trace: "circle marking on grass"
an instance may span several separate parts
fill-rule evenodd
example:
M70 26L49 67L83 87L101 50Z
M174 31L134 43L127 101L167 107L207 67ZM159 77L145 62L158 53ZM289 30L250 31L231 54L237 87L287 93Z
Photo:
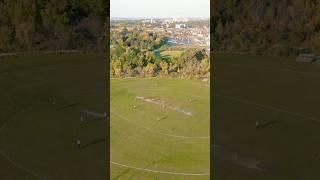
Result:
M10 158L1 148L0 150L0 154L8 161L17 168L39 179L47 179L43 177L30 170L25 168L21 166ZM13 114L4 121L5 122L1 124L0 129L0 135L2 131L9 120L10 118L18 114L20 114L29 109L31 109L35 107L37 105L33 104L35 105L31 105L26 107L14 114Z
M111 112L110 110L111 114L113 114L121 119L122 119L135 125L144 129L153 133L154 133L170 137L176 138L193 139L208 139L211 137L209 136L186 136L170 134L163 133L149 128L138 124L133 122L126 118L112 111Z
M192 173L176 172L164 171L149 169L141 168L127 165L111 161L110 162L110 163L116 165L124 167L138 170L143 171L155 173L167 174L176 175L193 176L208 176L211 174L209 173Z
M320 120L316 118L309 116L303 114L297 113L283 109L272 106L265 105L256 103L256 102L251 101L233 97L220 94L216 94L215 96L227 99L244 103L250 104L267 109L269 109L271 110L285 113L305 119L308 119L312 121L320 123Z
M320 74L314 73L308 73L301 71L294 70L286 68L280 68L270 67L254 65L248 65L232 64L223 64L226 65L242 67L252 68L259 69L270 70L284 72L289 72L297 74L309 76L320 77ZM223 63L218 63L221 64Z
M46 178L41 176L34 172L28 169L21 166L16 162L13 160L0 148L0 154L8 161L17 168L39 179L42 179L46 180ZM2 131L11 118L26 111L34 108L38 105L42 103L40 102L38 102L32 105L27 106L19 111L15 113L14 113L6 119L5 120L1 125L0 123L0 136L2 132ZM96 93L96 91L83 91L79 92L74 94L87 94ZM64 94L60 97L72 97L73 95L66 93L68 94ZM99 90L98 92L100 92Z

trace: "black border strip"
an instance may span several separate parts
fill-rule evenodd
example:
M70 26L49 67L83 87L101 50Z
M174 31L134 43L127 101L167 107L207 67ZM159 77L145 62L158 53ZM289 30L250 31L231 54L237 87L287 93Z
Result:
M106 134L107 142L107 149L106 151L107 155L107 159L106 164L107 162L106 169L107 167L106 172L108 179L110 179L110 66L109 68L110 64L110 0L105 0L106 8L106 16L105 29L106 53L107 51L106 56L107 54L106 61L106 85L107 83L106 89L107 97L106 102L107 120L107 136Z
M214 115L214 95L213 97L214 91L214 86L215 78L214 74L215 70L214 59L214 41L213 43L214 35L214 28L213 9L214 1L216 0L210 0L210 179L215 179L213 178L214 172L214 168L213 153L212 149L214 142L214 132L211 130L215 129L213 127L215 123Z

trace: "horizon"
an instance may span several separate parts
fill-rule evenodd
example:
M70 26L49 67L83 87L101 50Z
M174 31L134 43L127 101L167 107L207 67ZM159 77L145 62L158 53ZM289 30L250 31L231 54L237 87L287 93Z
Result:
M123 17L114 16L109 18L113 19L117 18L120 19L210 19L210 17L127 17L123 16Z
M146 18L144 19L156 18L160 19L167 18L210 18L210 0L200 0L196 1L192 0L164 0L160 1L156 0L134 0L136 1L128 0L110 0L110 18Z

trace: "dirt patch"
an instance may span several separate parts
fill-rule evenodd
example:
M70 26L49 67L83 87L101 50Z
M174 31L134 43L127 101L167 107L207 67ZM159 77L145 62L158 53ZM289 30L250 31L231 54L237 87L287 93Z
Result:
M140 100L150 103L162 106L163 108L167 108L173 110L177 112L179 112L188 116L192 116L192 112L185 110L176 106L174 106L163 100L152 98L147 98L139 96L136 96L135 98L136 100Z
M215 153L213 153L213 157L219 159L233 163L250 169L254 169L260 171L265 172L269 171L266 169L261 167L265 167L260 162L256 160L243 155L241 155L235 152L233 152L222 147L218 145L213 145L213 147L212 148Z

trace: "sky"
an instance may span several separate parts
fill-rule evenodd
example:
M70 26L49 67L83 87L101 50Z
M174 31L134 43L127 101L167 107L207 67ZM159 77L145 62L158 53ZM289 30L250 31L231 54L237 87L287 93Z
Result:
M210 18L210 0L110 0L110 13L111 17L142 18L165 18L172 17L170 18L192 17L199 17Z

